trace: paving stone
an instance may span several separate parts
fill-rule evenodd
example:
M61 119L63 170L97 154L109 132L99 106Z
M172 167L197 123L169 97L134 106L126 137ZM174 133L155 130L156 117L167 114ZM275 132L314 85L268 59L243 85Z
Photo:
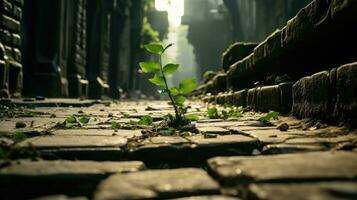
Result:
M6 200L9 196L13 199L26 199L41 196L61 193L73 196L74 195L87 196L91 195L99 181L115 173L123 173L139 171L145 168L144 163L136 161L130 162L104 162L82 161L66 161L62 160L52 161L40 161L36 162L27 160L13 161L11 164L0 169L0 190L3 196ZM15 191L22 191L20 192L13 192Z
M175 198L196 195L200 195L219 194L219 185L202 170L191 168L182 169L162 170L153 170L124 174L119 174L111 176L100 184L95 192L94 199L102 200L111 199L142 199Z
M36 132L34 131L40 132L48 129L54 127L58 122L62 122L66 119L62 118L51 118L31 117L22 117L20 118L11 118L3 120L0 121L0 132L11 132L9 133L18 132ZM22 122L26 124L26 127L22 128L16 128L16 123L18 122Z
M329 149L326 146L318 144L288 144L282 143L284 144L271 144L264 146L263 151L262 149L262 154L277 154L294 153L303 152L320 151L324 151Z
M244 184L254 182L285 182L298 182L305 181L342 180L342 179L349 180L357 178L357 154L353 152L347 152L337 151L335 152L319 152L303 153L276 155L270 155L251 157L219 157L208 160L208 164L212 173L224 183L227 184Z
M239 200L239 198L226 196L214 195L210 196L196 196L180 198L174 199L177 200Z
M253 125L254 123L255 122L247 121L220 121L222 122L218 122L202 123L196 123L196 127L200 128L203 127L228 127L248 125Z
M56 130L52 132L54 135L71 136L119 136L125 138L130 138L136 136L141 136L141 130L126 130L122 129L114 130L92 129L63 129L61 130Z
M198 127L197 129L202 133L208 133L223 134L221 135L225 134L229 134L230 132L229 130L219 127Z
M320 183L311 183L289 184L253 184L249 186L249 199L266 200L287 200L285 199L294 200L299 200L303 199L310 200L348 200L357 199L357 182L324 182Z
M34 107L70 107L68 106L77 107L84 107L94 105L92 104L96 103L96 100L85 100L71 99L67 99L61 98L63 99L50 98L52 99L47 99L43 101L26 102L19 99L20 100L15 99L14 98L13 103L19 106Z
M84 148L93 147L91 148L98 147L120 147L126 145L127 139L121 136L81 136L51 135L49 136L40 136L27 139L20 143L19 144L20 147L25 147L30 145L38 149L61 148Z
M38 197L31 200L88 200L88 198L84 197L69 197L65 195L52 195L50 196Z
M357 143L357 135L353 134L349 134L349 135L338 136L334 137L315 137L303 138L299 138L289 139L284 142L287 144L322 144L329 145L334 144L351 141L356 141Z
M282 143L291 138L302 137L304 136L304 132L300 130L289 130L285 132L281 132L280 130L275 129L251 130L243 131L243 133L257 139L261 142L265 144L278 143Z
M254 149L259 149L259 144L257 140L243 135L218 135L214 138L206 138L202 135L195 135L195 136L183 138L184 137L174 137L170 136L166 137L156 137L145 140L136 148L129 152L129 157L135 160L143 160L146 164L155 165L165 163L179 164L183 166L197 165L202 164L209 158L220 155L251 155Z

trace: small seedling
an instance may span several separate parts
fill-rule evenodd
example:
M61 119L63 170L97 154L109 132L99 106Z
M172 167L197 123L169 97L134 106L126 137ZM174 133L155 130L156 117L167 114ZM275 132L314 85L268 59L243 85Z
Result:
M229 109L227 108L223 109L220 113L216 107L209 107L207 110L207 116L211 119L225 119L225 120L229 118L237 118L241 117L241 107L237 108L231 107Z
M154 43L144 45L145 49L150 53L158 55L159 59L159 62L153 61L140 62L139 65L143 73L154 74L152 78L149 81L160 88L159 92L167 94L170 100L170 104L174 107L175 112L175 116L170 118L169 126L176 127L182 126L188 124L190 120L184 117L188 109L183 105L186 100L185 94L186 95L190 93L196 88L196 78L189 78L184 80L180 83L178 87L169 87L168 84L167 77L171 75L179 68L179 64L169 63L163 66L162 60L162 56L168 48L169 48L174 44L170 44L165 47L160 44Z
M278 119L279 113L280 112L270 111L269 113L262 117L258 119L260 122L268 124L266 123L268 123L273 119Z

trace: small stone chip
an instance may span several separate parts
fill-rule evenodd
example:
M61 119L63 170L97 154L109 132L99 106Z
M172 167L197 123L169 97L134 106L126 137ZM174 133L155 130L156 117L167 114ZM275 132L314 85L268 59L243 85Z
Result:
M290 126L286 123L282 123L278 125L277 128L278 129L281 131L288 131L289 127Z

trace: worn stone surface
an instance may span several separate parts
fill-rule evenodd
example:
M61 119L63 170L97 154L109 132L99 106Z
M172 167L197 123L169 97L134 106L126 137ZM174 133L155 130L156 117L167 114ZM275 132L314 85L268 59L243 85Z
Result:
M125 138L129 138L142 135L141 132L141 130L125 130L121 129L117 130L94 129L67 129L69 130L64 129L60 130L57 130L53 131L53 134L59 136L105 136L119 136Z
M329 73L328 71L324 71L313 75L310 77L304 77L294 84L293 89L293 102L292 113L296 116L303 118L311 117L322 118L326 118L330 117L333 113L333 103L330 98L333 88L331 87Z
M233 105L238 106L246 107L247 103L247 90L239 90L241 91L235 92L233 94Z
M221 157L210 159L208 162L210 169L218 178L224 182L231 184L244 184L252 182L289 182L315 180L339 180L343 179L348 180L355 179L357 175L357 154L350 152L337 152L315 152L311 153L289 154L268 156L246 157ZM332 166L331 163L335 163Z
M238 198L226 196L213 195L211 196L195 196L189 197L179 198L175 200L239 200Z
M281 91L279 87L280 86L266 86L259 89L257 93L257 104L256 109L261 111L265 111L266 112L270 110L279 111L281 110Z
M33 146L38 149L53 148L79 148L84 147L82 148L91 147L119 147L125 145L127 141L127 139L121 136L77 136L67 135L69 136L63 135L55 135L53 136L40 136L27 139L19 144L20 147L25 147L29 145Z
M248 199L269 200L284 200L288 199L295 200L306 199L311 200L315 200L319 199L324 200L328 200L357 199L357 182L322 182L320 183L316 183L276 184L253 184L249 186L249 192Z
M88 196L92 193L99 181L114 173L135 172L145 168L144 164L140 162L104 162L82 161L39 161L37 162L25 160L22 160L13 162L9 165L0 169L0 190L4 199L26 199L42 195L40 196L62 193L62 194ZM22 191L17 193L13 191Z
M197 195L202 195L215 194L219 193L219 185L202 170L189 168L184 169L162 170L152 170L141 172L125 174L119 174L111 176L99 185L93 199L103 200L108 199L135 199L174 198Z
M223 68L225 72L227 72L230 66L236 62L244 58L253 52L254 49L257 45L257 43L238 43L240 42L232 44L223 54L222 57L222 68Z
M357 91L356 87L357 81L357 62L349 64L339 67L337 70L336 85L337 95L336 100L335 115L346 119L356 119L357 117L356 113L357 109Z
M254 149L259 148L259 144L256 139L241 135L217 135L215 137L207 138L202 135L197 135L185 138L181 137L160 137L144 140L140 145L129 152L129 157L136 160L141 160L148 164L155 166L161 163L172 163L181 166L202 164L209 158L220 155L250 155Z

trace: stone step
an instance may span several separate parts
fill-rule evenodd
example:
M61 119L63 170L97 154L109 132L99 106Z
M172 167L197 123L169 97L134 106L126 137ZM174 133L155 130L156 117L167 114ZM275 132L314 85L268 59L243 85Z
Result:
M240 61L233 64L227 72L227 80L228 88L235 90L253 87L256 82L264 83L274 81L273 76L279 76L288 75L293 81L305 76L323 70L332 68L342 64L355 61L356 57L353 52L357 50L354 44L357 43L356 38L357 28L351 24L357 23L357 18L355 14L357 7L355 0L335 0L329 1L319 0L315 0L300 11L295 17L288 21L286 26L280 30L274 32L255 48L253 53Z
M181 168L183 169L161 170L151 170L140 172L113 175L100 183L95 193L94 198L95 200L120 199L170 199L182 197L188 197L197 195L204 195L219 194L219 184L214 181L206 172L200 169L188 168Z
M144 163L138 161L126 162L108 162L80 161L67 161L63 160L49 161L41 161L19 160L9 163L5 163L1 169L0 167L0 190L2 199L27 199L41 196L59 194L64 194L72 196L91 196L96 186L99 182L112 174L133 172L145 169Z
M356 87L357 83L357 62L344 65L336 69L332 69L331 71L323 71L301 79L294 84L293 89L293 102L292 113L296 116L302 118L311 117L309 118L332 119L357 119L357 91Z
M222 67L225 72L227 72L228 71L230 66L234 64L236 62L244 58L253 52L254 48L259 44L257 43L248 43L238 42L233 44L223 53L222 58Z

